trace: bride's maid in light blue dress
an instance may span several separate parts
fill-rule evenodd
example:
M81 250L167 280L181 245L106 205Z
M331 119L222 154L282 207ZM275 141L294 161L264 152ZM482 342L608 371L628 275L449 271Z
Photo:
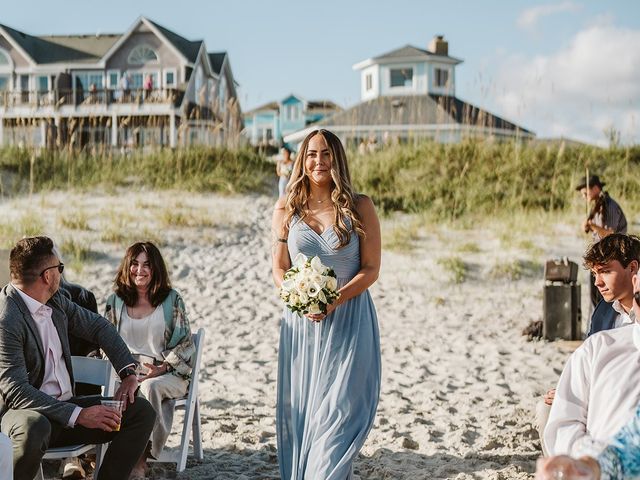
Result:
M277 436L279 465L282 480L344 480L352 478L352 464L362 447L373 424L379 397L381 368L379 334L376 312L368 289L378 278L381 253L380 227L373 203L367 196L354 193L352 188L345 151L338 137L325 129L309 133L303 142L293 168L286 195L276 203L273 218L274 245L273 254L273 276L276 286L280 287L284 274L291 266L291 259L301 252L308 257L318 256L323 264L333 268L338 278L340 298L328 306L326 314L309 314L303 317L283 308L279 350L277 412Z

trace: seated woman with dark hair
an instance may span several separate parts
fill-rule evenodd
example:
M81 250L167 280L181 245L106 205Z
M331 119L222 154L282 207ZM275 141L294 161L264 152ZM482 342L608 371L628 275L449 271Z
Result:
M157 418L151 437L151 445L148 453L154 458L158 458L171 430L174 409L172 405L164 400L178 398L186 394L192 369L192 357L195 351L184 303L180 295L171 287L165 263L157 247L152 242L137 242L128 248L118 270L114 283L115 292L107 300L105 317L113 323L133 354L137 355L146 371L140 379L140 392L156 410ZM146 468L146 459L143 455L133 473L143 474Z
M552 480L556 478L563 478L567 480L576 479L603 480L626 480L640 477L640 405L633 418L620 431L611 442L596 458L590 457L584 457L577 459L567 456L559 456L546 458L539 461L536 479L541 480ZM558 472L562 472L562 476L558 476Z

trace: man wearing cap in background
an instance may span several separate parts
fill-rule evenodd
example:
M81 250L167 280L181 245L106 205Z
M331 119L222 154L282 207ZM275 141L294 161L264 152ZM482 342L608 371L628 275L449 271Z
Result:
M591 175L579 184L576 188L591 205L592 202L592 207L587 218L583 224L583 230L587 233L592 233L594 243L613 233L627 233L627 220L621 208L617 202L610 197L608 193L603 190L605 183L600 181L598 175ZM590 296L593 308L603 299L599 291L595 286L595 276L591 272L590 279Z

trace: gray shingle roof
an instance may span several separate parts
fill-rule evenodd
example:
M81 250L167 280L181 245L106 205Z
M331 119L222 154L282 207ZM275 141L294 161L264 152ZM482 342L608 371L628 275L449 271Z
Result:
M325 127L351 125L357 126L362 125L405 125L456 124L470 125L509 130L519 130L526 133L532 133L523 128L477 107L452 96L430 94L428 95L397 96L383 96L363 102L320 121L316 124Z
M158 24L153 21L146 19L152 24L165 36L167 40L173 44L187 59L189 62L193 63L197 60L197 55L203 42L201 40L195 41L191 41Z
M19 31L5 25L0 25L11 38L38 64L44 64L67 61L82 62L94 62L98 60L101 55L97 56L91 50L101 43L98 41L90 42L92 45L82 49L78 48L80 42L65 42L64 38L69 39L72 37L59 37L55 36L43 37L32 36ZM106 35L102 42L112 45L117 39ZM79 38L84 36L75 36Z
M221 69L225 58L227 54L226 52L209 52L208 54L214 73L220 74Z
M449 58L458 62L461 62L462 60L446 55L438 55L427 50L410 45L406 45L402 47L388 52L373 58L373 60L378 61L406 58L425 57L432 59L439 57Z

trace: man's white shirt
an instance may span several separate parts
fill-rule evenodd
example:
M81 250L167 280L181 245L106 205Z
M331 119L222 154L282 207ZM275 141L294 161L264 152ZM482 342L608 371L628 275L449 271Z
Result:
M634 324L597 333L588 338L570 357L560 378L544 435L546 444L550 455L568 454L577 457L585 455L596 456L608 442L627 422L634 414L640 401L640 324Z
M630 309L629 312L626 312L619 300L615 300L612 304L612 307L618 314L615 320L613 328L617 328L635 323L635 314L633 309Z

